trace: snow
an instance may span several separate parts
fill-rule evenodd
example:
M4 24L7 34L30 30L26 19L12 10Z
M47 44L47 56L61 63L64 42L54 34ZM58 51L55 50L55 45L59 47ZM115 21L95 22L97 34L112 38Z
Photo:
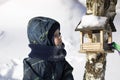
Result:
M28 22L32 17L37 16L45 16L50 17L55 19L61 23L61 30L63 42L65 43L65 49L66 49L68 54L67 54L66 58L73 67L74 69L73 73L75 80L82 80L83 78L85 66L86 59L86 55L85 54L81 54L78 52L80 48L80 36L79 32L75 32L75 29L77 25L82 18L85 14L86 10L85 5L85 1L87 0L0 0L0 56L0 80L22 80L23 74L23 59L29 55L30 49L28 46L29 43L27 37L27 26ZM118 80L120 79L119 72L120 62L119 64L120 58L120 57L117 53L117 51L115 51L113 55L112 53L107 55L107 60L105 80ZM119 33L120 35L120 26L119 28L120 22L120 7L118 4L117 7L117 14L115 18L114 23L117 29L117 33L113 33L113 41L114 41L120 44ZM117 2L120 3L120 1ZM103 21L103 20L104 19L100 20Z
M22 80L23 72L22 68L23 70L22 66L23 67L22 61L21 63L20 60L16 59L12 59L14 60L10 60L12 61L8 64L6 64L0 65L0 80Z
M107 20L107 17L103 17L92 15L85 15L84 17L83 15L80 25L79 24L78 28L89 27L104 27L105 24Z
M4 31L0 31L0 39L2 39L4 35Z

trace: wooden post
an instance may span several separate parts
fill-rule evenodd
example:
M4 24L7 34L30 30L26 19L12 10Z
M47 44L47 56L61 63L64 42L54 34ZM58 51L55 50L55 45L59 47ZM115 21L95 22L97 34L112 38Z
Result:
M111 29L108 35L108 43L111 43L112 41L112 32Z
M83 32L80 32L80 39L81 41L80 42L80 46L83 42Z
M84 33L80 31L80 51L82 51L83 47L82 48L83 41L83 37Z
M102 29L100 32L100 41L101 45L102 45L104 44L103 39L103 34L104 36L103 31ZM102 48L100 49L103 49L103 46L100 47Z
M87 60L85 68L84 79L82 80L106 80L104 79L105 73L106 59L106 55L108 54L104 53L95 53L87 52L86 56L87 54L86 58L87 56ZM95 41L96 43L96 40Z

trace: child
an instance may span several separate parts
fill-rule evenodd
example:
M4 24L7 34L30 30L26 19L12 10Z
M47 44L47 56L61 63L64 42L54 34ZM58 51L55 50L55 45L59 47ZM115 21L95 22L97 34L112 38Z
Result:
M64 50L64 45L61 38L60 28L60 24L55 20L50 18L44 17L35 17L30 20L28 24L28 28L27 32L29 41L30 42L29 46L31 49L31 51L28 58L26 58L23 60L24 66L24 73L23 80L74 80L73 77L72 73L73 69L69 63L65 60L66 52L65 48Z

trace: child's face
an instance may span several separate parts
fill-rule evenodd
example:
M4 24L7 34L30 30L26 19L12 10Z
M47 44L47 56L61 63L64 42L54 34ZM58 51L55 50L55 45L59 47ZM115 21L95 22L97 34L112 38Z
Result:
M62 41L61 34L59 29L57 29L54 34L54 40L55 46L61 46L62 45Z

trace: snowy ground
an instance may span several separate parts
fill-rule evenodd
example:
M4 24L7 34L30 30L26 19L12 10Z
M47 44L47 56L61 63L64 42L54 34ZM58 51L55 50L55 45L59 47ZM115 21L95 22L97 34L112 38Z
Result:
M77 25L86 11L85 4L85 0L38 0L0 0L0 56L0 80L22 80L23 74L23 63L22 65L23 58L27 57L30 51L30 49L28 46L28 41L26 32L27 28L27 24L30 18L34 17L35 16L47 16L55 19L61 23L61 29L63 41L65 43L67 52L68 53L66 58L74 68L73 74L75 79L76 80L82 80L83 78L84 73L85 61L86 61L85 54L82 54L78 53L79 49L79 40L80 40L79 36L79 32L76 32L74 31ZM105 76L106 80L118 80L120 79L119 72L120 62L119 64L120 58L119 53L118 55L116 50L114 53L115 54L108 54L107 59L106 71L106 75ZM117 14L114 21L117 31L116 33L113 33L113 41L114 41L120 44L120 38L119 40L120 34L120 29L119 24L120 26L120 7L119 5L120 1L118 1L117 10Z

